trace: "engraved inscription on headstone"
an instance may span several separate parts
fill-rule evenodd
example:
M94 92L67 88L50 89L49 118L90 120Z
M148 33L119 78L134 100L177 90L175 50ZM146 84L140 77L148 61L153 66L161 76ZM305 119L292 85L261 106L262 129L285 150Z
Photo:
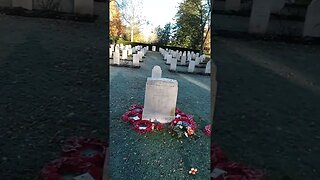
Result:
M148 78L147 80L146 87L144 104L144 108L142 116L142 119L154 121L157 121L161 123L168 123L172 121L175 117L175 113L178 91L178 83L176 80L164 78Z

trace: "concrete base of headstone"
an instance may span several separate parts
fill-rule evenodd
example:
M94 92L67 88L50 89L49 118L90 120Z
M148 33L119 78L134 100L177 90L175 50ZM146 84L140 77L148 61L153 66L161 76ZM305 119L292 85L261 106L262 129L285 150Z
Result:
M94 0L74 0L74 11L76 14L89 15L93 15L94 11Z
M33 0L12 0L12 7L20 7L25 9L32 10L33 6Z

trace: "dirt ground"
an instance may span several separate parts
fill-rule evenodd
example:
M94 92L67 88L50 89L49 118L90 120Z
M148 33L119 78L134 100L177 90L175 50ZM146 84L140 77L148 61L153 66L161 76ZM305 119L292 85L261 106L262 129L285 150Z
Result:
M17 180L37 179L41 168L48 162L58 157L58 154L65 139L71 136L80 136L98 138L106 141L107 134L108 106L107 102L108 94L108 67L105 62L106 52L106 40L105 7L105 3L96 3L97 11L102 16L94 23L83 23L67 21L20 17L0 15L0 95L0 148L0 179Z
M218 70L217 74L218 88L214 125L216 132L213 136L213 141L223 148L229 158L237 162L243 163L253 167L266 170L268 179L276 180L281 179L291 180L306 179L318 179L320 175L320 151L319 147L320 135L320 70L319 58L320 54L320 46L292 44L258 41L249 41L219 37L215 37L214 55Z
M169 66L165 64L159 52L148 52L140 69L117 67L110 67L110 165L110 179L172 179L197 179L201 180L210 178L210 138L205 135L202 131L207 124L211 123L210 116L210 76L205 76L175 73L169 72ZM162 69L162 77L174 79L178 80L178 93L177 106L186 113L194 115L197 126L196 132L199 136L197 140L187 138L180 140L171 136L166 129L160 132L154 132L144 135L140 135L131 129L130 125L120 120L121 115L126 112L131 104L144 104L145 89L147 78L151 76L152 69L155 65L159 65ZM198 174L192 178L187 172L193 167L198 169ZM183 69L187 72L187 66Z

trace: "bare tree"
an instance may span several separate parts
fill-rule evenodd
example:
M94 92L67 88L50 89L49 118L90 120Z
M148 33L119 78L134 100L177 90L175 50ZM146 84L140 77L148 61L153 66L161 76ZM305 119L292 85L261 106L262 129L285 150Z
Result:
M125 23L130 29L130 39L132 43L134 40L134 32L135 30L140 28L143 25L147 23L146 18L147 17L143 16L142 15L143 4L141 0L122 0L121 3L118 3L121 10L122 17Z
M207 0L207 4L206 5L208 6L209 10L207 16L205 18L207 19L204 21L203 30L204 30L206 24L208 27L206 33L204 37L202 37L201 47L200 50L202 54L203 51L205 42L207 38L209 31L210 33L211 25L211 19L212 5L210 0Z

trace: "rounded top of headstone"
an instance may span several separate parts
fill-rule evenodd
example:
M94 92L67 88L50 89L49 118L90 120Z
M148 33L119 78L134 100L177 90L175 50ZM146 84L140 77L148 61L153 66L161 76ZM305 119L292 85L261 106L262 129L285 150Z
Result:
M154 66L152 70L152 78L161 78L162 72L161 67L159 66Z

